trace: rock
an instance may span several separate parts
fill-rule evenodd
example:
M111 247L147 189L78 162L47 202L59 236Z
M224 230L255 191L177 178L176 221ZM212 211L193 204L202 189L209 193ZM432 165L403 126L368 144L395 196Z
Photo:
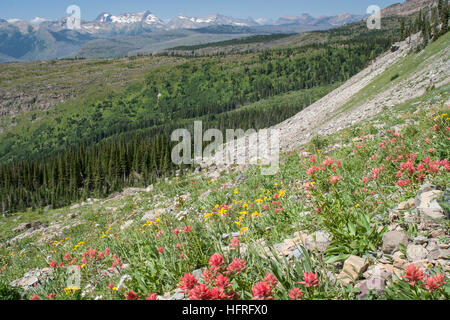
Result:
M434 250L429 252L427 256L425 257L429 260L449 259L450 259L450 250L448 249L436 249Z
M236 182L242 182L246 180L247 179L249 178L244 174L239 174L236 178Z
M415 267L420 268L425 270L425 268L426 270L429 263L430 262L426 259L421 259L423 260L419 260L415 261L412 263Z
M320 252L322 252L326 250L331 243L332 239L332 238L331 234L327 233L324 231L318 231L306 237L305 242L305 247L310 250L316 250Z
M239 232L234 232L230 234L226 233L222 234L222 239L226 239L232 237L230 238L238 237L242 234Z
M377 264L369 267L367 271L363 274L364 278L368 279L373 276L381 277L384 279L388 280L392 278L393 274L396 274L397 276L401 276L403 272L403 270L394 266L390 264L385 264L379 263Z
M369 295L369 291L374 291L378 294L381 294L385 288L386 280L380 277L374 276L370 278L359 283L354 287L356 287L360 289L361 293L358 297L359 299L363 299L368 297Z
M197 269L193 271L192 270L192 275L194 275L197 280L201 280L202 279L203 271L202 269Z
M336 281L336 277L331 271L327 271L327 277L331 282L335 282Z
M22 232L30 228L31 228L31 223L23 223L19 224L14 230L13 228L13 232L18 233Z
M390 231L386 233L385 233L382 238L383 242L382 248L383 252L388 253L392 253L400 249L400 244L402 244L405 246L409 245L408 244L408 237L406 233L402 231Z
M185 211L180 211L180 212L176 214L176 219L179 221L183 220L188 214L188 211L184 210Z
M33 221L35 222L31 222L31 228L36 229L40 228L42 224L40 221Z
M400 268L405 266L408 262L408 260L404 259L404 254L399 251L398 251L394 253L393 256L394 267L398 267Z
M343 284L346 285L358 279L361 274L366 270L368 266L368 262L364 259L360 257L352 255L345 261L343 269L336 279Z
M218 179L220 177L220 173L218 171L214 171L210 173L209 172L208 177L214 179Z
M422 187L416 198L416 206L418 207L420 214L427 218L436 219L440 219L445 218L444 210L436 200L443 192L439 190L434 190L422 191Z
M430 241L426 247L425 247L428 251L432 251L439 248L437 242L438 241Z
M75 204L71 206L70 209L71 210L72 210L76 209L80 207L80 204Z
M171 300L185 300L186 298L184 292L180 289L179 289L168 299Z
M404 210L414 207L414 199L412 198L406 201L404 201L398 204L397 209L400 210Z
M32 288L36 285L45 281L50 277L53 272L53 269L49 268L45 268L41 269L37 268L34 270L32 270L26 273L25 273L23 277L12 282L9 284L13 287L20 287L25 290Z
M154 187L153 185L149 185L146 189L146 192L150 192L153 191Z
M302 249L300 247L296 249L292 252L292 253L295 258L299 260L301 260L304 256L305 255Z
M438 209L434 208L424 208L420 210L421 214L428 218L435 219L441 219L445 218L445 216L442 208Z
M141 221L151 221L157 218L159 215L164 213L166 211L163 209L156 209L154 210L148 211L148 212L144 214L144 215L141 219Z
M431 233L431 237L434 238L438 238L445 235L446 233L447 232L443 229L440 229L436 230Z
M419 245L409 244L406 251L408 260L414 262L420 260L425 259L429 251L422 246Z
M428 243L429 239L423 236L418 236L414 238L413 241L416 244L423 244Z
M122 230L124 230L131 226L133 222L133 220L129 220L125 222L120 228Z

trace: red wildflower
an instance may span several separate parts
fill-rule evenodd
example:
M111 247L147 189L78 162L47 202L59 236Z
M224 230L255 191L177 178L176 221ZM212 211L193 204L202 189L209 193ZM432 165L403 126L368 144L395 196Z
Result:
M229 298L227 294L224 289L225 288L219 287L212 287L210 291L210 299L213 300L228 300Z
M158 300L157 294L155 293L149 293L149 295L144 299L147 300Z
M211 298L211 293L208 287L205 285L201 283L197 285L193 288L193 289L189 291L189 296L191 300L210 300Z
M316 166L314 166L310 168L306 171L307 173L307 174L311 176L312 175L317 171L320 169Z
M158 249L157 249L160 254L164 252L164 248L162 247L158 247Z
M218 268L222 266L224 263L224 259L222 255L218 253L216 253L212 255L209 260L209 264L212 268L213 270Z
M202 278L204 283L210 285L212 284L215 279L214 280L214 276L209 269L204 269L202 273Z
M178 235L180 231L179 229L174 229L173 232L175 235Z
M229 278L220 274L216 276L215 282L217 287L220 288L225 289L231 286L231 284L229 282Z
M295 288L291 290L289 290L289 295L288 295L290 299L295 300L300 300L301 298L304 294L299 288Z
M264 279L265 282L269 285L271 289L275 288L278 283L278 281L276 277L273 274L269 273L269 275L268 273Z
M235 257L232 261L232 262L228 267L227 269L229 273L237 274L241 272L245 269L246 265L246 261L242 259L236 258Z
M48 295L48 299L52 299L57 295L55 293L51 293Z
M35 293L32 297L32 300L39 300L39 296L36 294Z
M317 287L320 283L317 278L317 273L313 274L312 272L305 273L304 271L303 276L303 281L297 283L302 284L307 288L312 287Z
M53 260L54 261L51 261L49 265L51 266L49 267L55 268L57 266L57 262Z
M240 242L238 238L237 237L233 237L232 242L231 240L230 246L234 248L238 248L240 246Z
M332 176L330 180L330 184L334 184L338 182L338 181L342 179L342 178L341 176L337 177L339 176Z
M184 227L184 232L187 233L191 231L192 231L191 227L188 225Z
M89 256L91 259L96 257L97 255L97 251L91 248L89 250Z
M418 268L413 265L415 264L411 264L407 267L405 277L412 287L413 286L417 283L415 282L421 281L424 277L423 271Z
M127 297L123 300L138 300L139 298L139 297L136 293L131 290L131 291L128 292Z
M196 278L193 274L189 273L187 273L181 278L179 286L182 290L187 291L192 290L198 283L197 279Z
M445 276L441 274L436 274L438 275L427 277L425 277L425 287L431 292L437 289L447 283L444 281L445 277Z
M252 291L253 295L252 300L270 300L275 298L271 296L272 290L271 288L266 282L262 281L263 282L259 282L253 286Z

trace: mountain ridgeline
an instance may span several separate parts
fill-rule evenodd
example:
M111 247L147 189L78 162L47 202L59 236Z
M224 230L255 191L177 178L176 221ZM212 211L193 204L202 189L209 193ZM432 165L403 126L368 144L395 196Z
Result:
M34 131L19 138L4 139L0 149L0 209L5 213L46 206L60 207L88 197L103 197L129 186L145 186L179 169L172 164L170 158L171 149L174 143L170 141L170 133L177 128L191 128L195 120L203 120L205 130L209 128L225 128L259 129L276 124L294 115L367 66L371 60L390 48L393 41L403 38L420 27L408 20L406 24L399 19L394 19L390 27L379 30L369 30L361 23L318 33L325 40L300 46L274 48L258 52L216 57L191 57L187 62L157 68L149 73L145 81L133 84L121 92L93 102L88 108L80 106L79 111L60 115L54 119L43 119Z

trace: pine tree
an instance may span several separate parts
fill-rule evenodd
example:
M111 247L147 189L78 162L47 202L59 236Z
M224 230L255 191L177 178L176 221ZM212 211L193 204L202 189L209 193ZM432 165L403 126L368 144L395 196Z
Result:
M405 23L405 19L403 16L401 20L400 31L400 41L402 41L406 38Z
M448 30L448 14L449 16L448 9L448 0L443 0L442 7L439 13L440 14L441 26L441 35L445 34Z

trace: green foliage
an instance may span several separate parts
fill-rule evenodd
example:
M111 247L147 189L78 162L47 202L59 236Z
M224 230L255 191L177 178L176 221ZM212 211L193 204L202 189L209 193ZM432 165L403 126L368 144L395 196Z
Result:
M13 287L12 287L8 284L4 282L0 279L0 300L20 300L21 298L20 292L19 292L17 288Z

